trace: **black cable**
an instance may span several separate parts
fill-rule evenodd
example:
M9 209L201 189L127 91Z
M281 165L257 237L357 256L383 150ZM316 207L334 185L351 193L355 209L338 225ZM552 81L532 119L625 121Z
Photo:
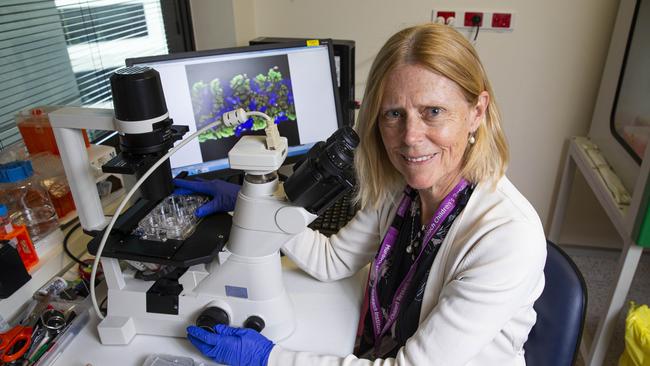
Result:
M106 304L108 297L107 295L102 301L99 306L100 310L104 316L107 312L107 307L104 307L105 303Z
M75 231L81 227L81 223L77 222L66 234L63 241L63 248L66 254L73 260L79 264L83 266L87 266L87 263L86 263L79 258L74 255L69 249L68 247L68 243L69 239ZM107 217L111 217L113 216L107 215L105 216Z
M63 248L66 254L73 260L79 264L86 266L86 262L85 264L81 259L72 254L68 247L68 241L71 236L75 231L81 227L81 223L79 222L73 226L67 233L64 238L63 243Z
M474 15L471 20L473 25L477 26L476 31L473 41L476 41L478 36L482 20L482 16L480 16L477 14L478 15Z
M159 279L176 270L177 266L166 265L161 267L158 271L138 271L134 274L134 278L146 281L155 281Z

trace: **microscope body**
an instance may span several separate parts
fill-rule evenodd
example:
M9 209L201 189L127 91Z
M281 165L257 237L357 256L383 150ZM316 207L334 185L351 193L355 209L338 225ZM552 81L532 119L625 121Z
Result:
M275 125L269 119L266 136L243 136L228 154L231 168L245 171L244 184L238 195L232 222L213 217L204 218L193 235L182 241L153 242L133 235L133 227L156 202L171 192L171 174L168 161L159 167L148 183L140 188L143 197L123 214L103 240L106 247L100 260L108 289L107 314L97 327L102 344L128 344L136 334L185 337L187 326L203 320L256 329L275 342L287 338L295 330L295 315L291 300L284 286L279 249L294 238L334 200L352 186L347 169L351 168L358 137L350 127L342 128L323 143L310 150L310 155L284 186L279 183L276 171L287 157L287 139L279 136ZM168 116L157 73L150 68L118 70L111 79L115 111L67 108L49 114L83 229L96 236L89 245L98 244L108 221L104 216L81 137L81 128L118 130L123 154L103 167L118 173L144 174L142 166L152 166L187 129L174 128ZM154 281L145 279L133 268L120 266L120 259L164 265L172 269Z
M291 300L285 288L282 273L281 259L279 251L282 246L306 228L317 216L289 202L275 172L282 164L286 156L286 139L282 138L283 147L275 150L266 150L263 136L244 136L229 153L230 165L236 169L243 168L246 172L243 185L237 199L228 241L225 247L212 262L192 265L171 284L180 290L176 296L160 296L160 291L152 291L151 283L134 278L132 270L122 270L115 258L101 258L108 286L109 305L107 317L97 326L102 344L128 344L135 334L146 334L185 337L185 327L195 323L207 313L217 311L221 314L214 322L239 327L253 327L275 342L280 341L290 336L295 328L295 314ZM154 304L171 299L177 302L163 310L154 308Z
M295 328L294 307L284 286L279 249L307 227L306 226L317 217L303 208L292 204L287 200L275 172L282 164L286 157L287 145L286 138L282 138L281 148L274 150L266 150L263 136L244 136L229 153L230 166L235 169L245 169L244 183L237 198L229 240L226 246L226 252L221 256L224 260L216 260L205 266L209 274L191 291L198 294L215 296L215 300L207 306L219 308L229 315L230 326L247 327L252 317L263 320L264 327L256 329L275 342L290 336Z

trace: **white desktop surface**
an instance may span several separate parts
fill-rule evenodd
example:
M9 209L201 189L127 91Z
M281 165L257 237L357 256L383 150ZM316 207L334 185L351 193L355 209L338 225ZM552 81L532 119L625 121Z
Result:
M299 269L287 257L282 258L285 285L295 306L296 328L293 334L279 344L288 349L346 356L352 352L358 324L360 307L367 277L367 269L363 269L350 278L334 282L326 283L316 280ZM130 344L121 346L105 346L100 343L96 327L99 319L93 311L90 321L61 354L54 364L56 366L102 366L106 365L139 366L143 364L147 356L154 353L191 357L197 361L209 361L184 338L180 338L144 335L136 335Z

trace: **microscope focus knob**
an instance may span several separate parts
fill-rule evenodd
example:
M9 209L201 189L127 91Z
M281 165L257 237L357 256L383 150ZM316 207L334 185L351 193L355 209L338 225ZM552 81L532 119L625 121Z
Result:
M213 327L218 324L222 324L229 325L230 321L228 314L226 311L218 307L208 307L199 315L196 321L197 326L214 333Z
M252 315L244 321L243 326L244 328L248 328L258 331L256 332L260 332L264 329L265 325L265 324L264 320L260 317L255 315Z

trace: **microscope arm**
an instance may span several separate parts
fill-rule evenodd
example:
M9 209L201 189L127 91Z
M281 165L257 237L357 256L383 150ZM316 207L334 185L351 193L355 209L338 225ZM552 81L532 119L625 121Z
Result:
M85 230L98 231L104 228L107 223L96 186L95 180L86 150L82 134L83 128L106 130L115 130L113 111L108 109L65 107L49 113L49 117L60 153L65 171L75 203L80 222Z

